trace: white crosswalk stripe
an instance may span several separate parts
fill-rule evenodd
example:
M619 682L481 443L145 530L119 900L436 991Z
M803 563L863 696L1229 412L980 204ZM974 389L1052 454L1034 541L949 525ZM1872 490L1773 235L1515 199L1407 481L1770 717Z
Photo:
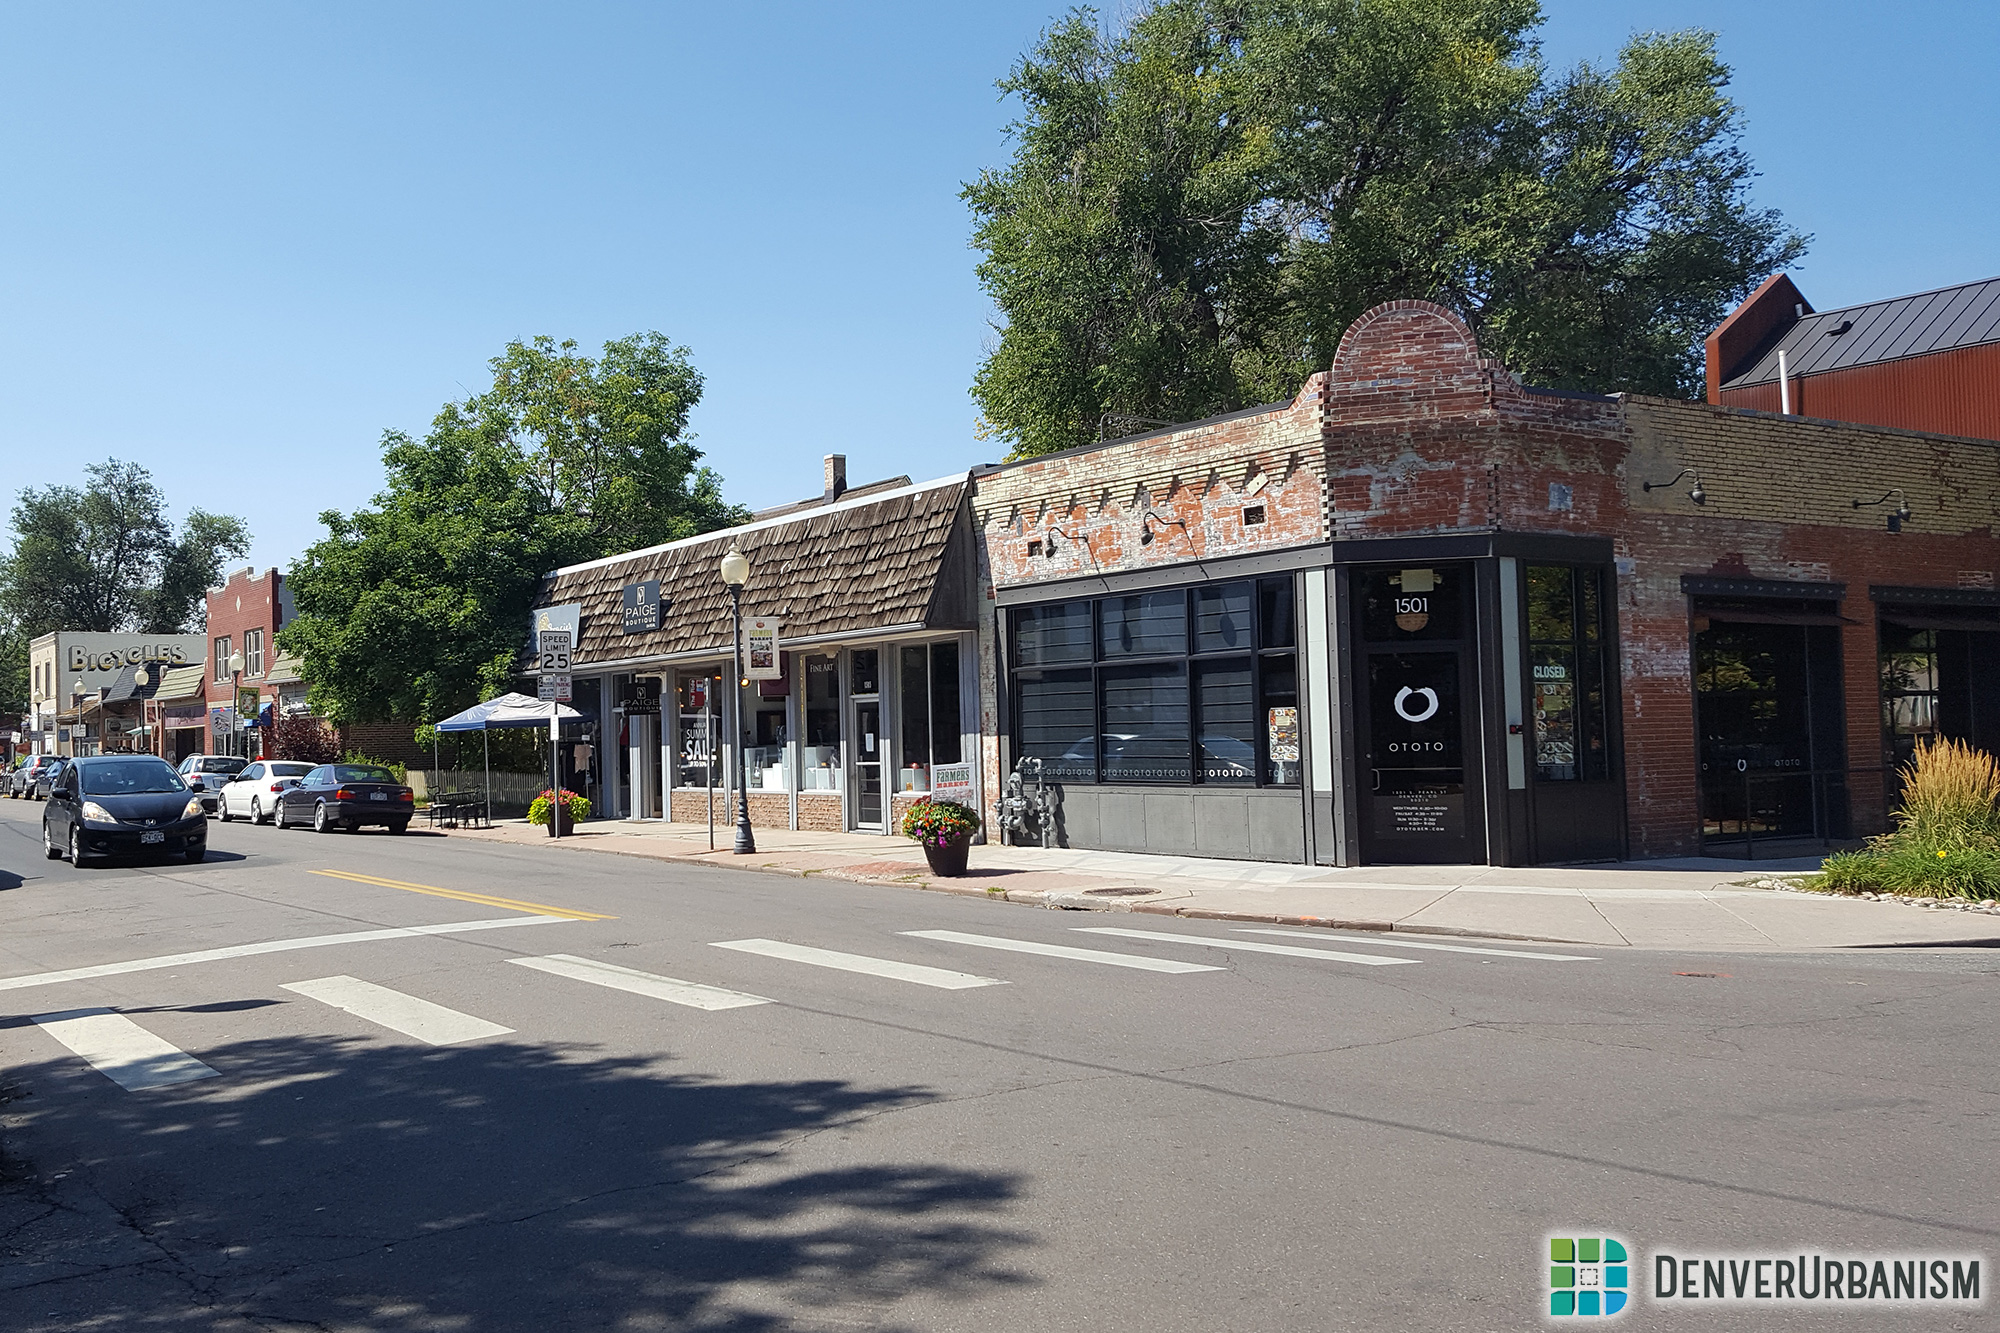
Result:
M963 989L1008 984L1002 980L966 973L759 938L711 943L715 947L811 965L881 977L943 989Z
M507 962L546 973L709 1011L715 1011L772 1003L768 998L653 974L577 956L559 954L542 957L512 957Z
M1368 966L1413 965L1417 960L1321 949L1310 949L1229 938L1223 938L1111 927L1074 927L1079 931L1162 942L1187 944L1315 959L1346 962Z
M1242 933L1319 940L1339 940L1392 947L1555 962L1578 961L1600 961L1596 957L1557 954L1408 940L1371 935L1354 935L1315 931L1262 928L1236 928Z
M34 1016L33 1022L125 1090L136 1091L179 1084L217 1076L217 1071L143 1028L125 1016L105 1008L87 1008Z
M282 988L343 1010L369 1022L435 1045L446 1045L510 1033L514 1030L395 990L343 975L285 984Z
M1030 941L943 930L919 930L899 932L907 936L984 948L1016 952L1165 973L1213 972L1227 970L1215 966Z

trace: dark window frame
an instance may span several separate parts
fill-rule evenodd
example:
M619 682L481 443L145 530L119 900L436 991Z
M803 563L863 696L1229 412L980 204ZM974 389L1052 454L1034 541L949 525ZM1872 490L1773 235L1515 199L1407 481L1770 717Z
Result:
M1300 707L1298 582L1294 573L1199 582L1089 598L1069 597L1007 608L1008 736L1015 754L1023 753L1022 684L1052 677L1088 676L1092 725L1088 776L1065 776L1062 780L1100 786L1195 787L1300 789L1303 781L1303 763L1282 760L1296 776L1288 781L1274 780L1270 755L1268 715L1273 696L1292 708ZM1107 727L1104 694L1105 673L1176 666L1185 687L1186 778L1105 778L1102 750ZM1206 778L1196 683L1202 667L1246 663L1252 677L1252 773L1247 781ZM1183 600L1180 651L1141 655L1105 654L1103 605L1130 596L1158 596L1178 592ZM1078 602L1088 604L1088 656L1022 664L1019 620L1045 607ZM1219 648L1200 648L1199 592L1241 586L1248 589L1248 629L1243 643ZM1281 625L1267 625L1266 605L1282 608ZM1267 683L1273 676L1290 679L1291 690L1268 690ZM1283 593L1267 604L1270 585L1283 585Z

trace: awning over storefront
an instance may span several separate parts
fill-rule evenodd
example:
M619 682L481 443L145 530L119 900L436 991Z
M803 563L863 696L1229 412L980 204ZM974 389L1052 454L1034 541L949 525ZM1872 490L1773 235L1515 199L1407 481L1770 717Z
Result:
M965 508L966 478L958 476L830 504L554 572L543 584L537 607L581 605L581 636L573 657L578 672L725 655L730 651L731 602L719 573L720 559L735 543L751 564L743 599L744 614L778 619L786 648L868 636L970 628L975 625L973 531ZM622 612L624 587L658 579L665 609L658 628L625 633Z

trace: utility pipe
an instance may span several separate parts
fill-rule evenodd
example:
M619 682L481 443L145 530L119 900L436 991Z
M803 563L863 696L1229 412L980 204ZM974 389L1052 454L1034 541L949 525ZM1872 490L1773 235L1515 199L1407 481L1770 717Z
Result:
M1791 397L1789 383L1787 352L1781 348L1778 352L1778 373L1781 401L1781 413L1787 415L1792 414Z

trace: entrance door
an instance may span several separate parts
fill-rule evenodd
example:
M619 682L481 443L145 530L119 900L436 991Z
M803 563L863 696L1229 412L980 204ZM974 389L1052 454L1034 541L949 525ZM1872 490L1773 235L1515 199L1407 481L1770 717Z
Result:
M661 817L661 765L657 715L636 714L627 716L626 729L628 742L626 772L628 818L655 819Z
M1696 706L1700 743L1700 791L1704 851L1724 855L1750 855L1756 842L1795 840L1802 849L1847 837L1849 826L1839 627L1830 603L1823 609L1802 604L1758 604L1748 609L1697 602L1695 645ZM1785 615L1808 623L1773 623Z
M855 822L860 827L879 828L883 826L883 782L882 741L880 724L881 710L879 700L859 701L855 706L855 751L854 776Z
M1468 755L1476 752L1473 732L1472 567L1452 566L1357 571L1354 576L1357 643L1355 693L1367 702L1357 719L1361 774L1361 848L1364 861L1389 864L1458 863L1484 860L1483 817L1476 763L1468 770Z

